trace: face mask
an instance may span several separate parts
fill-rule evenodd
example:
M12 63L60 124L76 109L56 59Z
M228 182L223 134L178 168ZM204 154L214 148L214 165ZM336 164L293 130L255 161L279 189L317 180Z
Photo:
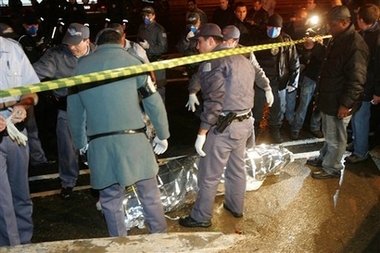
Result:
M195 33L197 31L197 27L193 26L191 26L190 29L191 32Z
M227 44L228 46L228 48L236 48L237 46L237 41L235 41L229 44Z
M269 28L267 31L267 35L271 38L276 38L280 35L281 29L282 28L275 27L271 27L273 28Z
M27 29L27 33L30 35L32 35L32 36L37 34L38 29L39 28L35 26L31 26L31 27Z
M151 23L151 19L147 17L145 17L144 20L145 25L149 25Z

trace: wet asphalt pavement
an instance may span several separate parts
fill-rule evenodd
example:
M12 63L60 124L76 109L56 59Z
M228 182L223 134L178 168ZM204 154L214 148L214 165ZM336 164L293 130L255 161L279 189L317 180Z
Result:
M315 140L305 128L301 132L301 140L292 145L289 136L289 127L285 122L282 131L286 147L292 152L302 156L286 167L287 171L279 175L268 177L257 191L247 192L243 219L236 219L222 209L223 196L216 197L214 208L213 226L207 229L190 229L179 226L175 218L186 214L190 211L191 203L180 210L168 213L173 220L167 219L169 233L182 232L221 232L225 234L241 233L251 238L224 252L251 252L255 250L259 252L379 252L380 248L380 172L376 165L376 159L370 159L358 165L350 165L346 167L343 179L315 180L310 177L310 172L316 168L305 166L306 158L322 146L322 140ZM59 195L60 187L57 164L44 168L30 168L30 183L34 206L33 216L35 227L32 243L78 239L108 237L107 230L102 214L94 207L98 199L97 192L89 188L89 179L88 168L82 164L82 174L79 178L74 192L69 199L62 200ZM200 120L184 107L187 100L187 81L168 82L166 106L168 113L171 134L168 151L161 158L196 154L193 146ZM53 160L57 157L53 131L42 130L40 134L42 142L48 157ZM147 234L147 229L131 228L129 235ZM170 70L169 77L182 78L182 69ZM54 124L54 119L42 121L43 125L40 129L51 128ZM258 142L268 142L269 134L264 130ZM50 174L51 179L38 179L43 174ZM309 144L306 140L312 140Z
M373 157L360 164L347 166L342 179L315 180L310 177L310 172L316 169L305 165L305 161L321 147L323 141L315 140L305 127L300 134L301 141L285 146L295 154L299 154L298 159L288 165L283 173L267 178L259 190L247 192L245 201L244 218L236 219L222 208L223 195L215 198L213 225L206 229L198 228L192 229L179 226L175 218L189 213L192 204L167 214L172 219L167 219L169 233L184 232L221 232L225 234L242 234L247 238L224 252L335 252L339 253L354 252L380 253L380 151L373 152ZM32 243L107 237L108 235L105 221L100 211L95 206L98 199L97 191L91 189L89 185L89 169L81 163L81 172L72 196L64 201L59 196L60 186L57 163L43 168L29 168L31 194L34 205L33 217L35 228ZM195 154L194 146L199 119L184 107L187 100L187 81L182 81L168 82L166 105L169 120L171 136L169 140L169 149L160 158ZM57 152L55 138L55 110L45 97L50 94L46 92L39 95L44 97L36 108L36 115L43 147L49 160L57 161ZM169 34L169 41L176 41L184 21L174 22L172 13L172 20L167 17L162 17L162 25L172 28ZM183 67L166 71L169 78L183 79ZM285 142L289 142L289 127L285 121L281 132ZM131 235L147 234L147 229L132 228L127 234ZM264 131L257 143L268 143L269 137L268 131ZM168 251L176 252L176 248ZM176 15L181 16L184 12Z

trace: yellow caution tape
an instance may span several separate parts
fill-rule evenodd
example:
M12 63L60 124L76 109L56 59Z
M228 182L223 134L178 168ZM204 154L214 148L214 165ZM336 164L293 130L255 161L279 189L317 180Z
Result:
M60 88L71 87L77 85L102 81L115 78L126 77L133 75L145 73L151 71L161 70L169 68L206 61L209 60L235 55L250 53L254 51L260 51L285 46L302 43L306 41L306 39L302 39L300 40L252 46L225 50L189 56L166 60L128 67L109 70L66 78L18 87L2 90L0 90L0 98L40 92ZM329 38L332 37L328 35L326 36L317 36L321 39Z

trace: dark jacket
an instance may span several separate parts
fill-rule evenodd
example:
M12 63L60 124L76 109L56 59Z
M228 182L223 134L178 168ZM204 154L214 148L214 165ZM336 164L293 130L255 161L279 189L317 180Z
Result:
M218 7L214 10L212 18L212 22L216 24L222 29L226 26L229 25L234 16L234 14L232 8L229 7L225 10L223 10L219 7Z
M252 20L256 23L253 26L253 28L257 30L262 31L266 30L266 26L268 22L269 18L269 15L267 11L263 8L261 8L257 11L255 11L252 7L248 12L246 18L248 20Z
M287 86L298 87L298 83L300 72L300 66L298 54L295 45L290 45L292 46L287 46L260 51L255 52L257 60L269 79L271 80L271 85L278 85L280 90L285 89ZM257 41L258 45L266 44L291 41L290 36L282 32L279 37L273 39L268 37L265 32L262 38Z
M350 109L353 114L360 106L363 94L367 71L367 65L369 57L369 53L368 48L362 37L356 31L352 24L347 30L331 39L326 47L318 43L313 49L312 54L324 57L322 64L320 76L317 80L317 95L318 93L317 105L321 111L331 116L336 116L340 105Z
M378 23L376 22L372 27L360 33L365 41L369 49L370 55L369 62L367 70L367 78L364 90L363 101L368 101L372 100L374 93L376 96L380 96L380 28Z
M231 21L231 25L233 25L237 27L239 29L240 33L239 43L244 46L250 46L254 44L254 41L252 36L251 29L250 25L246 23L240 21L238 18L234 17Z

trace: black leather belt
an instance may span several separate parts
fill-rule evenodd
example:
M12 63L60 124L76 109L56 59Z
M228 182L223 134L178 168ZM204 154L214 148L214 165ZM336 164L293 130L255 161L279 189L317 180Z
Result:
M127 134L144 133L146 132L146 127L142 127L144 128L136 129L117 131L110 132L97 134L89 136L88 135L88 140L89 142L95 139L102 137L113 135Z

